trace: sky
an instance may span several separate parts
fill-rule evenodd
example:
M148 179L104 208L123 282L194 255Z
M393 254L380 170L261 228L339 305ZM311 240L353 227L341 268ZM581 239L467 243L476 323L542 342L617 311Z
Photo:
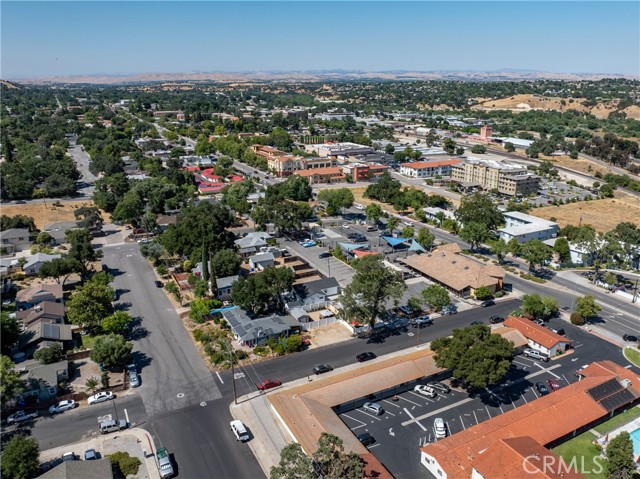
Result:
M4 1L0 2L0 77L6 79L32 78L61 75L265 71L348 70L374 71L405 70L415 71L520 69L567 73L611 73L640 74L640 3L636 1L573 1L567 2L485 1L411 2L390 1L322 2L318 1L260 2L113 1L107 2L79 1Z

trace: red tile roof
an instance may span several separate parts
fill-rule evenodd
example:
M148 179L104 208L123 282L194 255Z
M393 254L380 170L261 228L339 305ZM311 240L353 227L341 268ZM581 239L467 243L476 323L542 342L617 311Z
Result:
M357 250L357 249L352 251L356 257L360 258L371 255L379 255L379 253L378 252L362 250Z
M504 325L518 330L526 337L534 342L543 346L548 349L552 349L557 344L561 342L567 343L571 343L572 340L557 334L544 327L533 322L525 318L514 317L510 316L505 320Z
M330 175L337 176L344 176L340 167L326 167L324 168L320 168L305 170L297 170L292 173L302 177Z

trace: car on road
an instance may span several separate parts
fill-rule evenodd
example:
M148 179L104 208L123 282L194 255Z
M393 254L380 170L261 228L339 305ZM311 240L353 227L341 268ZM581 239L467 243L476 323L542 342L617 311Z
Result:
M430 398L435 398L437 395L436 391L432 388L428 386L422 385L416 385L414 388L414 392L415 392Z
M622 337L624 341L635 342L639 341L638 340L638 337L633 335L628 334L624 334Z
M538 319L534 319L533 322L538 325L543 326L544 326L545 323L544 322L542 319L536 318Z
M134 388L140 386L140 378L137 372L137 369L135 364L129 364L127 367L127 372L129 377L130 385Z
M346 224L342 224L342 228L346 229L350 229L350 225L345 223Z
M544 362L548 362L550 358L546 355L536 350L527 348L523 352L524 356L532 359L536 359Z
M412 320L411 324L415 327L421 328L426 326L430 326L433 324L433 320L427 315L423 316L421 316Z
M549 394L549 390L545 384L541 382L537 382L535 386L536 386L537 391L543 396Z
M450 393L451 389L449 386L443 383L433 381L435 382L430 382L426 385L434 389L438 392L444 393L446 394Z
M370 434L370 433L367 432L360 434L356 437L361 443L362 445L367 446L375 443L376 441L374 437Z
M365 208L365 206L363 205L358 204L354 205L354 208L360 210L364 210Z
M406 226L408 226L412 227L413 225L413 223L409 221L405 221L402 223Z
M88 398L88 404L91 405L96 404L110 400L114 399L114 397L113 393L109 391L104 391L106 392L100 392Z
M452 315L457 313L457 308L454 304L450 304L443 307L440 312L443 315Z
M170 478L174 475L174 471L170 456L166 448L159 448L156 454L159 472L162 479Z
M363 362L375 359L377 356L372 352L366 352L359 354L355 357L358 362Z
M317 375L329 372L333 370L333 369L330 365L324 364L319 364L313 368L313 372Z
M479 320L475 320L470 323L472 325L485 325L485 323L483 321Z
M380 404L373 402L365 402L363 405L363 410L373 413L376 415L382 415L384 412L384 410Z
M62 461L64 462L71 461L75 461L76 459L76 457L74 453L72 452L67 452L62 455Z
M565 330L562 328L557 328L549 327L549 330L561 336L564 336L565 334Z
M488 300L481 303L481 307L488 307L496 305L494 300Z
M248 431L245 426L241 421L237 420L230 421L230 428L235 436L237 441L242 441L240 442L248 441L250 438Z
M323 252L319 254L319 258L322 259L328 258L332 256L333 255L329 252Z
M552 391L555 391L561 388L560 384L555 380L551 379L550 378L547 382Z
M28 420L38 417L38 412L34 411L30 413L28 413L22 410L10 415L7 419L7 424L11 424Z
M97 460L98 458L95 449L89 449L84 452L84 460L88 461L89 460Z
M54 414L62 412L71 409L73 409L79 405L73 400L63 400L54 405L50 406L48 410L50 414Z
M155 280L155 286L159 288L163 288L163 283L159 280Z
M436 418L434 421L434 429L436 438L439 439L445 438L447 435L447 431L446 426L443 419L441 418Z
M490 320L489 320L491 324L495 324L499 323L504 322L504 318L500 316L494 315L496 316L491 316Z
M316 241L312 240L307 241L303 242L302 241L301 245L306 248L315 246L317 245Z
M273 380L269 379L265 379L265 380L258 384L257 386L258 390L263 391L277 387L282 385L282 384L281 380L277 379Z

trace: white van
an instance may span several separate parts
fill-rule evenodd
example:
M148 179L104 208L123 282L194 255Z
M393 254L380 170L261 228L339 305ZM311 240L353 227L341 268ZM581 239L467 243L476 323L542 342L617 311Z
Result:
M248 441L250 437L248 432L245 426L241 421L237 420L230 421L230 427L235 436L237 441Z
M108 421L104 421L99 424L99 429L102 434L106 434L111 432L115 432L127 428L127 422L124 420L115 421L117 420L110 420Z
M447 433L446 426L442 418L436 418L434 421L434 425L435 435L437 439L441 439L446 437Z

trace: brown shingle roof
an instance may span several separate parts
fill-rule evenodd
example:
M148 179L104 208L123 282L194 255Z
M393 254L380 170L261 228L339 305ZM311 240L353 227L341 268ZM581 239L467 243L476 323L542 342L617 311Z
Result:
M30 302L39 296L51 294L57 299L62 299L63 293L62 285L56 284L38 284L31 287L17 292L16 297L17 301L22 302Z
M65 309L64 304L51 301L43 301L38 306L25 310L16 312L16 318L24 321L25 325L28 325L42 317L49 319L57 318L64 319Z
M571 343L572 340L559 335L548 329L525 318L522 318L510 316L505 320L504 325L518 330L527 338L543 346L548 349L552 349L557 344L561 342L567 343Z
M412 256L408 258L398 260L431 278L458 291L462 291L468 287L475 289L484 286L494 285L507 274L502 268L496 265L480 263L460 254L460 248L456 243L440 246L431 253Z

